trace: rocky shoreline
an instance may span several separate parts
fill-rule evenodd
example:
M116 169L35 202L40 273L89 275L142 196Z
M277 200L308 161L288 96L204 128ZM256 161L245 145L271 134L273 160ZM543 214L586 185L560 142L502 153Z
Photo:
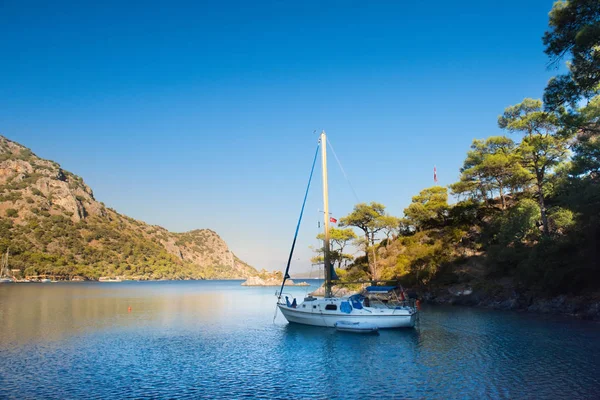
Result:
M588 320L600 321L600 294L584 296L575 296L561 295L553 297L544 297L529 291L521 292L515 289L511 289L500 292L490 293L489 291L462 285L424 290L417 290L418 295L425 303L469 306L501 310L510 310L543 314L552 314L563 315Z

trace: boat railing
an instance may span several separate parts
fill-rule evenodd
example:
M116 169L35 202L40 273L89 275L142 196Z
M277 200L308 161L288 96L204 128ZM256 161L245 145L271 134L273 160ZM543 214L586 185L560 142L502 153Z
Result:
M369 298L370 307L375 308L383 308L394 309L398 307L403 307L416 308L416 301L413 299L398 300L394 299L389 300L377 298Z
M277 303L280 304L285 305L287 304L285 300L286 296L291 299L295 298L294 297L291 293L283 292L279 293L279 291L276 291L275 296L279 298L278 299Z

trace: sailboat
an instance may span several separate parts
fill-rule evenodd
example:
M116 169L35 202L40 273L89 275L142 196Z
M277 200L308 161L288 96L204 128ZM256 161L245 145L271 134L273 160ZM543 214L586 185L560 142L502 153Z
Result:
M320 135L318 151L320 146L321 154L323 185L324 229L324 270L325 274L324 297L318 297L310 295L305 297L302 303L298 304L296 298L291 299L283 293L285 282L289 277L289 268L296 239L295 237L281 287L278 295L277 306L287 320L291 323L326 327L353 326L360 330L361 325L382 329L391 328L414 328L417 317L418 310L414 302L407 300L401 291L400 297L396 296L398 292L396 286L367 286L365 293L344 297L335 297L332 291L333 281L337 279L330 257L328 182L327 167L327 140L324 130ZM297 236L312 175L312 170L296 232ZM316 152L313 167L317 158Z
M14 278L10 275L8 260L9 256L9 250L8 248L6 254L3 254L2 256L0 268L0 283L10 283L14 282Z

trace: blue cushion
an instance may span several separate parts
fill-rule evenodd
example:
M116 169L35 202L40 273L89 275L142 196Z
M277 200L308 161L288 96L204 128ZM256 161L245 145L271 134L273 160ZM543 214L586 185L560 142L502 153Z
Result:
M340 311L341 311L348 314L351 313L352 309L352 307L349 302L345 301L342 301L340 307Z

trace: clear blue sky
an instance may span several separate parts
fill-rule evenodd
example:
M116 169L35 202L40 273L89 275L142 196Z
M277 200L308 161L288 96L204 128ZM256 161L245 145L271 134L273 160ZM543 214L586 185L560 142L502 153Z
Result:
M432 169L437 164L439 185L454 183L471 140L500 133L495 121L504 108L527 97L541 97L546 82L556 71L548 70L541 40L553 0L463 1L296 1L138 2L43 2L0 0L0 133L27 146L42 157L57 161L66 169L81 175L94 190L96 198L126 215L179 232L204 227L217 231L240 257L258 268L281 269L285 266L317 138L313 131L325 129L361 200L384 202L390 213L400 216L414 194L433 184ZM310 245L315 245L320 197L318 178L308 204L294 269L309 269ZM332 158L330 165L331 209L337 218L350 212L356 200Z

